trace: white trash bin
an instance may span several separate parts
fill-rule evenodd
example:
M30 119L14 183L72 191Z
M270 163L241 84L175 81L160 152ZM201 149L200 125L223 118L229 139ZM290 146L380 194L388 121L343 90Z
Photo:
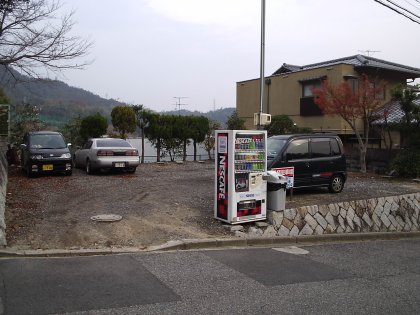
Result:
M267 171L267 209L275 211L280 211L285 210L286 194L286 189L287 181L286 177L274 171Z

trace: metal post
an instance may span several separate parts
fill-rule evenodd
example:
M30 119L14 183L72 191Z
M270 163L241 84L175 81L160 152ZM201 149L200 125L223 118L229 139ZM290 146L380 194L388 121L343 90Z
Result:
M263 111L264 88L264 70L265 42L265 0L261 0L261 38L260 59L260 98L259 119L257 129L261 131L262 127L260 123L261 121L261 115Z

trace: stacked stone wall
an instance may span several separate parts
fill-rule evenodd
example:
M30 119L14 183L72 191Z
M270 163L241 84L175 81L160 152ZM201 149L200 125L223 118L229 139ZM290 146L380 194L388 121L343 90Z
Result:
M410 231L415 231L420 230L420 193L411 194L396 196L376 198L338 203L335 204L307 206L279 211L270 211L268 214L269 220L272 226L270 235L287 236L310 235L316 235L338 233L381 232Z
M4 151L0 148L0 246L5 246L6 244L6 239L5 228L6 230L5 219L4 215L5 213L5 208L7 188L8 174L7 162L6 160Z

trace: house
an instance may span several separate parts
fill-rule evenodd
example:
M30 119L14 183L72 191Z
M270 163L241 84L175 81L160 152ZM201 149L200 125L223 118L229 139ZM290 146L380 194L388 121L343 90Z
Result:
M387 129L387 126L394 124L403 123L405 119L405 114L403 110L400 102L396 100L392 100L379 108L375 111L374 115L378 117L378 119L374 120L372 124L375 130L379 133L382 140L378 145L382 148L388 148L397 149L401 147L404 147L405 143L404 135L400 133L397 129ZM420 99L417 99L412 102L416 107L420 108ZM419 124L420 122L414 119L410 121L413 124Z
M333 132L338 134L345 140L355 139L352 129L341 117L336 116L324 115L315 103L311 88L320 87L323 80L328 79L332 85L338 85L345 79L351 84L357 84L357 80L362 74L366 74L372 82L387 81L386 89L378 96L385 104L391 101L391 89L400 84L406 84L408 80L413 81L420 76L420 69L362 55L356 55L347 57L303 66L284 64L270 76L265 78L265 91L263 100L263 112L273 115L287 115L300 127L308 127L320 132ZM245 80L237 83L237 93L236 108L239 117L245 120L245 124L248 129L255 129L254 122L254 113L258 112L260 107L260 96L259 91L260 79Z

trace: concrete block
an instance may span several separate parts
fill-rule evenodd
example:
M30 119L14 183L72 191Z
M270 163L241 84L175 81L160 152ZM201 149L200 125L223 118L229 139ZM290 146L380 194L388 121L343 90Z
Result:
M336 226L334 218L330 212L328 212L325 217L325 219L332 228L334 231L336 228Z
M297 226L294 226L291 231L290 230L289 236L294 237L299 235L299 231L300 231Z
M280 226L279 230L277 231L277 235L282 236L289 236L290 231L284 226Z
M288 209L284 210L284 217L290 220L291 221L293 221L296 216L297 212L297 210L293 208L294 209Z
M306 224L303 228L299 233L299 235L312 235L314 230L308 225L310 224Z
M324 233L324 229L320 226L322 225L318 225L315 229L314 234L319 235L325 234Z
M367 212L365 212L362 217L363 221L370 227L374 226L373 225L373 223L369 216Z
M316 213L314 216L314 218L318 223L318 224L322 226L323 230L324 229L327 227L328 223L320 213Z
M310 226L312 230L314 230L318 224L316 220L312 216L309 212L305 217L305 220L307 224L306 225L310 224L308 225Z
M293 222L285 217L283 220L282 225L282 226L286 227L289 231L293 228L294 224Z
M346 228L345 222L343 217L340 215L339 214L338 218L340 226L343 230L343 232Z
M330 212L329 209L328 205L319 205L318 207L318 211L321 215L325 217L327 214L328 213Z
M385 214L383 213L380 218L382 222L385 226L386 228L390 228L389 227L391 224L391 222Z
M330 213L334 216L338 216L340 214L340 210L338 206L335 204L331 204L327 207L329 207Z
M270 227L267 227L263 233L262 237L275 237L277 235L276 231L273 226L268 226Z

